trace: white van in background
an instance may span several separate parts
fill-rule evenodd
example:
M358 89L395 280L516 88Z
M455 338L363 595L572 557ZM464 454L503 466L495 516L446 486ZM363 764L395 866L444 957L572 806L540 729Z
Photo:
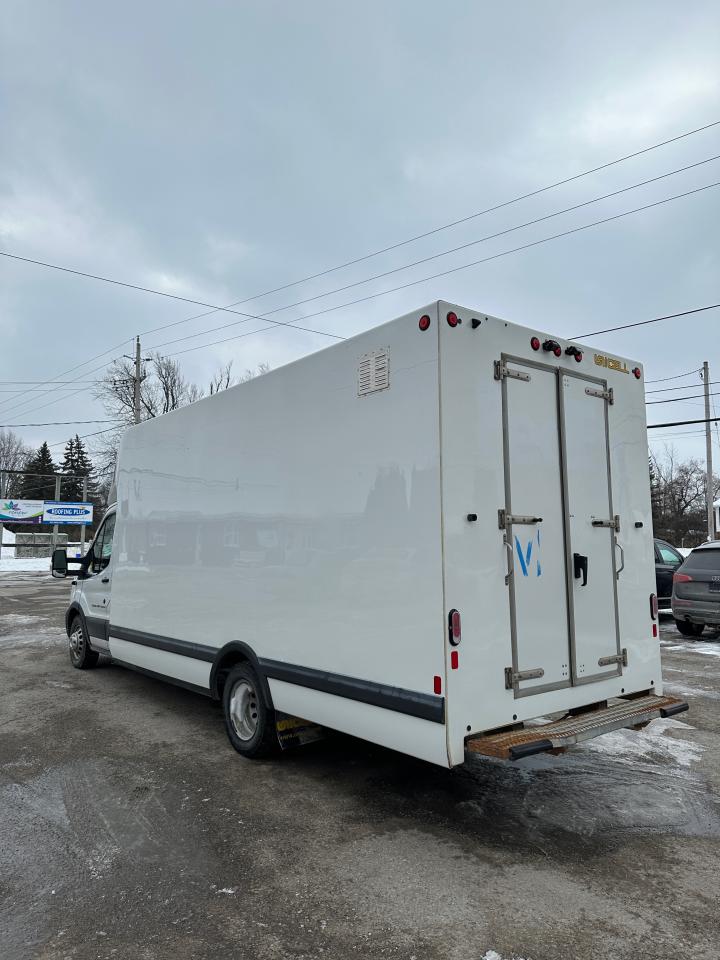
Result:
M71 660L80 669L96 664L99 655L222 700L229 740L245 756L265 755L278 745L278 729L291 717L345 732L449 768L463 762L468 752L515 759L687 709L687 704L662 694L642 368L634 362L441 301L231 389L130 429L123 438L116 475L117 495L74 582L67 620ZM59 551L53 562L55 575L64 576L68 564Z

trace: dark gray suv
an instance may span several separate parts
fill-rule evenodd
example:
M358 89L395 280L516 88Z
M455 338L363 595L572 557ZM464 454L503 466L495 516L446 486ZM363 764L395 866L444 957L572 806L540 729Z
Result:
M678 630L685 636L699 637L706 626L720 629L720 541L704 544L693 550L673 575L673 583L671 607Z

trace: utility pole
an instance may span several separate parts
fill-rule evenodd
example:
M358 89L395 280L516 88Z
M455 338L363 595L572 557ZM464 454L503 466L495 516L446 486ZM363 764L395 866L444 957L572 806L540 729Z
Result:
M703 364L702 376L704 383L705 426L706 436L706 495L708 540L715 540L714 520L712 456L712 445L710 415L710 395L709 391L710 383L709 366L707 360Z
M136 338L135 363L134 388L133 406L134 410L134 424L140 423L140 396L141 374L141 350L139 334ZM707 398L706 400L706 408L707 406Z

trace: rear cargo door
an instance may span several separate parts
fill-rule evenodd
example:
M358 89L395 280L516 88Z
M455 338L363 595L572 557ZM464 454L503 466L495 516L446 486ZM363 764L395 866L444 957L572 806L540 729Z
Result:
M496 365L496 378L502 379L505 476L505 507L498 515L507 554L513 666L506 668L505 684L518 697L602 679L621 672L616 589L617 522L612 512L607 405L610 398L605 382L537 362L504 356Z
M609 456L607 406L610 396L603 383L575 375L569 376L560 371L559 376L561 407L561 436L564 464L564 484L567 510L568 572L573 680L580 683L617 674L620 670L618 618L616 589L617 571L616 556L622 556L617 537L619 521L613 516Z
M570 640L567 593L566 552L561 449L556 372L553 368L508 361L503 368L503 422L505 454L505 510L500 512L499 525L503 529L507 554L512 642L512 678L506 673L506 687L514 687L517 697L570 685Z

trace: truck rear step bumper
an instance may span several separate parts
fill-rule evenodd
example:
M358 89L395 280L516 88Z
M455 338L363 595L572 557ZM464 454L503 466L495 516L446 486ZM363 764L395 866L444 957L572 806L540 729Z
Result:
M522 729L510 729L470 737L465 743L467 752L496 758L515 760L538 753L563 748L617 729L640 726L660 717L667 717L688 710L688 704L676 698L648 694L631 699L619 698L600 708L595 705L557 720Z

